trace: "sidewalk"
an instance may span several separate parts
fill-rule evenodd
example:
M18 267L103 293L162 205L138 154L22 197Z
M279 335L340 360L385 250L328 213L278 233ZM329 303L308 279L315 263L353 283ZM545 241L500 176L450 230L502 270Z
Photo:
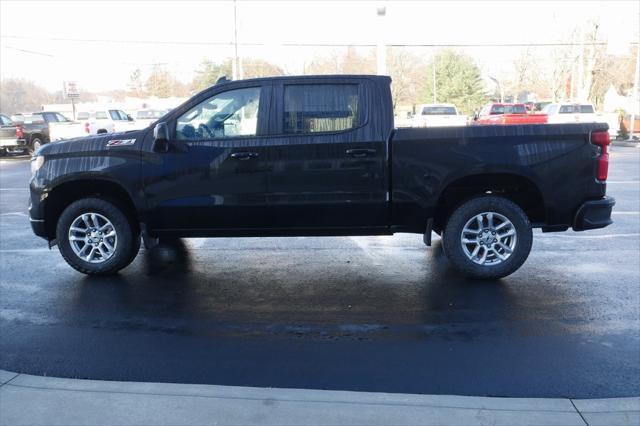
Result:
M593 400L467 397L288 389L259 388L224 386L125 382L65 379L26 375L0 370L0 425L205 425L217 424L282 424L295 425L312 424L335 425L341 424L376 425L591 425L640 425L640 398L628 398Z

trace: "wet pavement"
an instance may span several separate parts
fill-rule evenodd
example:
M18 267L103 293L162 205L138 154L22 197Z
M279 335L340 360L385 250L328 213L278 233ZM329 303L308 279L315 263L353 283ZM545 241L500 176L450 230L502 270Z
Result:
M640 395L640 148L612 147L608 194L617 198L613 226L597 231L544 234L536 231L531 256L518 272L500 281L482 282L464 279L448 266L436 236L434 247L424 247L421 235L398 234L390 237L189 239L152 250L143 250L133 264L114 277L89 278L69 268L58 252L30 232L27 215L29 161L18 157L0 159L0 369L38 375L113 380L195 383L249 386L491 396L597 398Z

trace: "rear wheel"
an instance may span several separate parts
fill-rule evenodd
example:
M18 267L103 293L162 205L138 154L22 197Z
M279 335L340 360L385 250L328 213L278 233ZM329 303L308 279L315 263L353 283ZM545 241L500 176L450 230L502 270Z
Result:
M80 272L91 275L108 274L116 272L130 264L136 256L140 246L140 235L135 230L124 211L115 204L101 198L86 198L77 201L68 206L61 215L57 224L56 233L60 252L69 265Z
M34 137L31 141L30 145L27 150L29 154L33 154L42 146L43 142L39 137Z
M514 272L524 263L530 252L533 238L531 226L526 214L518 205L504 198L493 196L486 196L469 200L454 211L446 225L443 238L444 252L455 267L469 277L480 279L495 279L504 277Z

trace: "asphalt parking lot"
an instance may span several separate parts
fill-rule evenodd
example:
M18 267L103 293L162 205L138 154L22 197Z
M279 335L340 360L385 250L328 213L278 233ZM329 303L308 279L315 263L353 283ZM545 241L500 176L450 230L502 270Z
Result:
M512 276L491 283L466 280L448 267L437 239L433 248L424 247L421 236L401 234L392 237L191 239L159 250L143 250L133 264L112 278L88 278L68 267L56 249L48 250L45 242L31 234L27 214L29 163L25 157L0 158L0 369L38 375L114 380L199 383L248 386L494 396L596 398L640 395L640 148L612 147L608 193L617 199L612 227L583 233L535 234L533 250L526 264Z

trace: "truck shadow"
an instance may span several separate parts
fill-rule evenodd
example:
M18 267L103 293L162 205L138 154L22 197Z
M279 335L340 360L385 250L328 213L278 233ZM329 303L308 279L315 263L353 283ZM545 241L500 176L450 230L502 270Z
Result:
M364 275L359 266L355 269L349 264L305 264L306 259L296 259L300 254L287 254L289 261L297 266L282 273L265 268L258 262L240 266L227 258L223 260L207 256L212 261L194 263L188 247L180 240L143 252L140 260L136 260L137 271L104 278L86 278L78 290L75 306L81 316L94 316L96 311L125 311L128 316L142 323L155 322L158 328L169 327L175 332L189 334L266 336L276 334L301 338L357 338L374 339L392 335L397 332L413 334L416 338L437 337L469 339L494 332L499 328L519 334L535 332L540 326L539 319L564 317L574 306L561 303L568 298L560 287L548 282L537 283L536 293L532 292L529 280L523 273L495 281L468 280L449 267L438 242L422 256L425 264L422 270L407 272L407 277L396 275ZM268 258L268 263L283 262L278 256ZM318 269L332 268L332 273L318 274Z

